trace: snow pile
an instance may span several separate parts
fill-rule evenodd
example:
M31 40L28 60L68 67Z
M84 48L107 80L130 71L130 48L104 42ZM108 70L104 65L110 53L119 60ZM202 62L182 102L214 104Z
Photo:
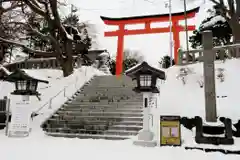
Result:
M199 87L199 81L203 81L203 63L198 63L194 64L182 67L183 66L174 66L166 70L167 79L163 84L163 81L158 81L158 85L160 89L158 108L153 108L152 113L154 116L154 123L152 129L156 135L155 137L159 145L160 140L159 119L160 115L179 115L182 117L194 118L195 116L199 116L205 119L205 109L204 88ZM240 59L235 59L231 60L227 60L225 63L218 61L215 62L216 82L217 110L217 117L227 117L232 119L233 123L236 123L240 118L240 100L238 95L240 88L238 84L240 80L240 75L237 74L240 66ZM191 131L182 126L182 138L183 146L196 147L212 148L219 149L239 150L240 146L240 139L235 138L235 144L230 146L222 145L218 146L208 145L202 145L196 144L195 139L194 141L195 134L194 130ZM188 73L185 77L186 84L183 84L181 80L177 78L182 68L187 68ZM217 74L219 70L224 70L223 74L225 78L223 82L219 80ZM134 139L138 137L134 137Z
M2 64L6 65L10 63L12 63L26 60L27 57L28 59L28 55L22 52L20 48L14 48L12 51L12 55L11 55L8 53L6 53L4 59L4 63Z
M110 75L111 74L110 69L108 66L109 60L110 60L110 56L109 53L105 52L101 53L99 56L100 60L98 60L98 63L97 61L99 67L98 68L98 69L106 74Z
M225 18L219 15L217 16L216 16L210 19L210 21L208 21L202 24L200 27L205 28L212 26L218 22L225 22L226 21Z
M41 72L39 73L38 71L30 69L22 69L27 75L35 79L39 80L48 81L47 77L42 73Z
M0 157L4 160L30 160L34 158L34 160L51 160L56 159L60 160L71 159L79 159L79 157L83 157L89 160L97 160L95 159L106 160L145 160L147 159L156 160L160 159L173 160L179 159L184 160L191 160L194 158L197 160L236 160L240 158L235 155L231 155L225 156L219 153L212 153L206 154L201 151L188 151L182 148L175 147L149 148L133 146L131 141L117 141L95 140L89 140L71 139L37 136L39 137L30 137L22 139L11 139L1 138L1 143L0 148L2 152ZM14 154L12 153L14 150Z
M179 75L179 71L181 67L175 66L169 69L166 74L167 76L167 80L164 85L161 86L161 94L160 107L159 111L163 115L174 114L178 115L191 117L198 116L205 117L205 110L204 89L199 87L198 81L203 81L203 63L196 63L198 64L189 65L188 67L192 72L185 77L186 83L184 86L181 81L175 77ZM219 61L215 62L216 78L216 96L228 96L225 98L217 98L217 106L218 116L223 116L232 118L232 120L236 120L240 119L240 109L238 105L240 103L240 99L238 97L238 93L240 89L239 85L240 77L238 73L238 69L240 66L240 60L236 59L232 60L228 60L224 63ZM217 71L220 69L224 69L224 75L225 79L224 82L219 81L217 75Z

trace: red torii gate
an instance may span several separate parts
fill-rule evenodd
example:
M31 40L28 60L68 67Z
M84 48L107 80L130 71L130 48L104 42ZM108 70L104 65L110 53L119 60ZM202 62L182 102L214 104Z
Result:
M120 75L122 72L123 55L124 41L124 36L127 35L149 34L158 33L163 33L171 31L169 26L167 27L151 28L151 23L161 22L165 22L169 21L169 14L163 14L161 15L156 15L142 16L132 17L116 18L112 18L101 16L101 18L107 26L108 25L114 25L119 27L119 29L115 31L106 31L104 34L105 37L112 37L117 36L118 38L117 50L116 65L116 75ZM177 64L178 56L178 50L180 46L179 34L181 31L185 31L185 26L183 26L179 25L179 21L184 19L184 12L180 12L182 13L173 13L172 16L172 28L174 44L174 59ZM143 24L145 25L144 29L130 29L132 30L125 29L125 25L132 25L135 24ZM191 10L187 11L187 18L194 18L199 9L199 7L198 7ZM195 25L188 25L187 28L190 32L191 31L195 30Z

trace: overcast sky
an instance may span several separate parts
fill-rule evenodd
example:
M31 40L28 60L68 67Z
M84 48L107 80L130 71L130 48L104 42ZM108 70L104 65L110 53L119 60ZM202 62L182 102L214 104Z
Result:
M123 17L144 15L159 14L169 13L169 9L165 7L165 3L169 0L65 0L69 5L68 9L62 9L61 12L65 16L70 10L70 4L74 4L78 9L78 14L80 14L80 19L84 21L89 20L97 25L100 40L101 44L101 47L108 49L113 56L116 53L117 47L117 38L111 37L103 38L103 32L111 29L106 24L105 26L99 17L101 15L111 17ZM148 62L155 63L157 59L169 53L170 48L169 41L169 33L164 33L162 34L152 34L131 36L127 36L125 39L124 47L130 49L138 50L142 52ZM202 6L200 11L196 18L189 21L189 24L195 24L199 25L202 20L206 17L206 9L209 8L209 4L208 0L206 2L204 5L204 0L187 0L187 10L192 9L198 6ZM172 0L172 12L183 12L184 10L183 0ZM185 33L184 35L183 31L180 35L181 37L181 46L185 49L186 43Z

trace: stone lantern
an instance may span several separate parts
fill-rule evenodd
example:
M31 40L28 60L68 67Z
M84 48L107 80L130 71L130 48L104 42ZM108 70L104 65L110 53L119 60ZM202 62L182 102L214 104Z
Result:
M29 96L35 96L40 100L39 96L40 94L37 90L38 84L39 82L44 83L48 83L48 81L37 78L37 74L32 74L35 72L23 70L18 69L6 77L5 76L4 80L15 84L15 90L11 93L12 95L10 99L11 100L15 101L17 100L16 104L11 107L11 123L9 128L8 135L10 137L24 137L28 136L31 129L30 124L32 112L32 108L35 106L29 106ZM19 96L21 96L21 100L18 100Z
M157 143L154 139L154 134L150 129L149 120L151 116L153 122L153 115L151 114L151 110L153 107L157 108L157 97L159 92L160 92L157 86L156 87L157 81L157 79L165 80L166 79L165 72L155 68L151 66L146 62L142 62L142 63L135 66L126 71L125 74L133 79L137 81L137 85L133 90L138 93L143 93L143 111L144 115L143 120L143 130L140 131L138 136L138 140L134 141L134 144L144 146L153 147L157 145Z

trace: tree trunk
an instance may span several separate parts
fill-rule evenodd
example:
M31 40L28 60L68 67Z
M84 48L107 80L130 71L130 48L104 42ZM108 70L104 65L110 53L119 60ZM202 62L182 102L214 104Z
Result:
M72 74L74 69L73 68L73 64L72 49L72 42L68 40L66 40L65 45L65 49L66 55L65 53L65 58L64 58L60 61L63 73L63 76L66 77Z
M63 72L63 76L66 77L72 74L73 73L73 69L72 60L69 59L71 58L67 58L62 61L65 61L61 63L62 70Z

